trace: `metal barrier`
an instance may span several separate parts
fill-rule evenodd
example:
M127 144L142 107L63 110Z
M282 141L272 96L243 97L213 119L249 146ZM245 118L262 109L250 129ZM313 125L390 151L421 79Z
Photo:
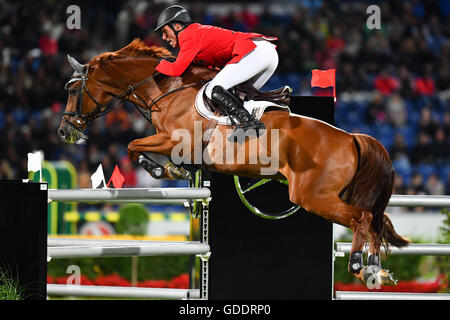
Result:
M438 293L410 293L388 292L360 292L340 291L336 291L336 300L450 300L450 294Z
M111 297L165 299L208 299L208 259L210 252L210 247L208 243L208 226L209 204L211 193L208 188L125 188L123 189L48 189L48 202L57 201L93 203L123 203L132 202L164 204L184 204L189 201L198 200L201 207L199 214L201 232L200 241L151 241L117 240L73 239L57 238L48 238L47 249L47 260L67 258L106 257L180 255L195 255L201 258L200 269L200 289L196 289L194 284L190 283L191 289L182 289L98 286L47 284L47 295L57 295ZM194 263L191 268L196 268ZM191 235L191 240L195 238ZM193 229L191 225L191 234Z
M411 244L407 247L402 248L390 247L391 254L404 255L450 255L450 244ZM339 253L350 253L351 249L351 243L337 242L336 245L336 254L339 255ZM370 245L366 243L363 249L363 253L367 253ZM384 247L380 247L381 251L384 252Z
M98 297L118 298L143 299L173 299L177 300L182 299L191 299L200 298L200 293L198 289L182 289L160 288L127 287L102 286L82 285L73 285L47 284L47 291L48 295L61 296Z
M450 196L430 195L392 195L389 201L388 206L409 207L450 207Z

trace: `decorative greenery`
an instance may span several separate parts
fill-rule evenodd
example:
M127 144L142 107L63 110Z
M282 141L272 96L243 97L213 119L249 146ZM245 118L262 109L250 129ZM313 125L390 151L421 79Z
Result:
M18 279L12 279L12 278L8 272L3 270L0 270L0 300L22 300L25 298L23 289L19 286L19 282Z
M148 213L144 206L140 204L128 204L121 207L119 211L119 219L116 224L116 228L117 232L122 234L139 235L145 235L147 230L148 220Z

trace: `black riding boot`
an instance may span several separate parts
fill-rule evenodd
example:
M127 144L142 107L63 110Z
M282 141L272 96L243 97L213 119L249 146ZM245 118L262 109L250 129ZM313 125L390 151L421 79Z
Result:
M264 124L260 121L254 118L243 106L243 102L222 87L220 86L215 86L212 90L212 95L211 97L213 102L218 104L227 114L237 120L239 123L237 126L245 131L249 129L254 129L257 135L258 136L262 134L266 128Z

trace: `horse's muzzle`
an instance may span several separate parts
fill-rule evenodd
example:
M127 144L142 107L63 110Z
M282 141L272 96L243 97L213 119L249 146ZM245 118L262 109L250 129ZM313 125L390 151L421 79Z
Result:
M79 130L77 130L71 126L65 124L61 124L57 131L57 134L61 141L65 143L76 144L85 144L88 138L84 133Z
M60 127L57 131L57 133L59 137L62 141L66 141L65 140L67 136L67 135L66 131L62 128Z

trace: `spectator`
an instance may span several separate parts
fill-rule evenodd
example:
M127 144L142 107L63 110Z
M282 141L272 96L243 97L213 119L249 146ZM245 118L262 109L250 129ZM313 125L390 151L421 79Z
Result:
M450 90L450 77L449 68L444 65L442 67L438 69L438 76L436 82L436 89L440 91L449 90Z
M414 84L414 90L415 94L419 96L423 95L426 96L430 96L434 94L435 92L435 84L433 79L431 75L432 73L432 66L431 64L427 64L425 68L425 70L422 76L417 78Z
M389 95L393 93L395 91L400 88L400 84L399 83L393 76L389 75L389 74L386 69L383 69L380 74L380 75L375 78L374 83L374 87L380 92L385 95Z
M402 98L401 97L398 93L394 94L388 98L387 103L387 116L388 120L393 126L398 127L402 127L406 124L407 118L406 108Z
M401 175L395 175L394 184L394 188L393 193L396 194L406 194L406 189L404 181Z
M400 87L399 92L401 96L407 99L409 99L413 98L414 93L412 76L411 75L408 69L405 65L401 65L399 68L398 72L399 82Z
M444 129L442 128L438 128L435 133L435 137L432 143L432 152L433 160L436 165L445 165L450 164L450 147L449 149L450 144L448 139L446 139Z
M429 176L425 186L425 191L426 189L427 194L434 195L444 195L445 193L445 186L441 180L439 179L437 175L433 173Z
M92 188L92 183L90 178L94 172L91 173L89 170L89 166L88 161L84 160L82 160L79 166L79 168L77 172L78 176L78 187L81 188Z
M418 174L417 172L413 174L411 181L411 187L413 190L415 195L416 194L421 195L426 194L425 186L424 184L423 177L419 172Z
M386 112L385 108L384 99L382 95L378 92L376 92L371 102L366 109L365 122L369 124L381 123L385 123L386 121Z
M121 159L121 164L120 169L123 176L125 180L124 183L123 187L128 187L132 188L137 186L137 178L136 171L131 161L128 156L126 156Z
M412 162L415 166L416 165L423 163L430 163L432 158L432 141L430 137L426 133L422 132L420 132L418 137L418 141L415 147L411 156Z
M433 119L430 107L426 106L427 107L422 108L421 114L421 118L419 122L419 131L422 133L426 134L430 139L434 137L438 126L435 120Z

